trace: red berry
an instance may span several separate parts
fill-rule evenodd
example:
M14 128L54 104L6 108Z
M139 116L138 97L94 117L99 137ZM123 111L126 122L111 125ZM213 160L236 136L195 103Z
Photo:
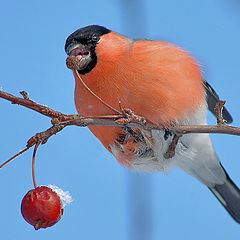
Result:
M25 195L22 201L21 206L21 212L25 220L30 224L34 226L36 230L37 230L41 228L46 228L52 226L58 222L61 218L63 214L63 208L60 197L52 189L45 186L41 186L31 190Z

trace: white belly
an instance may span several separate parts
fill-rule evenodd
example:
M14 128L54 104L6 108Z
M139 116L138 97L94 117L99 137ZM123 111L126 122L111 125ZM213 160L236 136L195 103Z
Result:
M174 135L166 137L165 131L154 130L150 133L144 134L148 147L152 151L146 151L146 143L134 151L137 153L128 161L134 170L148 172L166 171L170 167L176 166L196 178L209 187L216 184L222 184L225 180L225 175L219 163L218 158L214 150L210 139L209 134L187 134L181 137L176 147L174 157L167 159L164 156L168 149ZM206 118L207 108L204 104L197 112L188 119L180 123L182 125L206 125ZM112 151L116 158L118 158L120 154L122 159L124 156L124 148L120 151L118 147L112 146Z

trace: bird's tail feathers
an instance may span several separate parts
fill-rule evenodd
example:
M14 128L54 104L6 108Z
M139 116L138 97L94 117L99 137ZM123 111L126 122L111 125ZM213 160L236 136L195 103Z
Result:
M211 191L216 197L228 212L233 218L236 222L240 223L240 191L239 189L234 183L229 176L225 170L224 169L226 176L226 181L224 184L218 185L218 184L213 187L209 187L209 188Z

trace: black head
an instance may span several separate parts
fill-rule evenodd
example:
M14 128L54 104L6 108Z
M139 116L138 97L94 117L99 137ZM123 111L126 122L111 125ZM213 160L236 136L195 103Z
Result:
M68 55L73 55L79 58L79 67L78 72L81 74L85 74L91 71L95 66L97 62L97 57L95 51L95 49L101 36L110 32L110 30L109 30L104 27L96 25L92 25L82 28L81 28L71 34L67 39L65 45L65 50Z

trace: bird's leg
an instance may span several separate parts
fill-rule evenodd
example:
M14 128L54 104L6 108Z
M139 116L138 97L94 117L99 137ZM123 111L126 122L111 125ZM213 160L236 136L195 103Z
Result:
M121 128L123 129L123 131L132 136L135 140L137 142L142 141L140 142L145 142L145 140L141 132L142 131L134 131L132 128L125 126Z
M167 151L164 155L164 156L166 159L170 159L170 158L174 157L175 153L175 150L179 140L182 135L180 135L174 134L174 136L171 143L170 144Z

